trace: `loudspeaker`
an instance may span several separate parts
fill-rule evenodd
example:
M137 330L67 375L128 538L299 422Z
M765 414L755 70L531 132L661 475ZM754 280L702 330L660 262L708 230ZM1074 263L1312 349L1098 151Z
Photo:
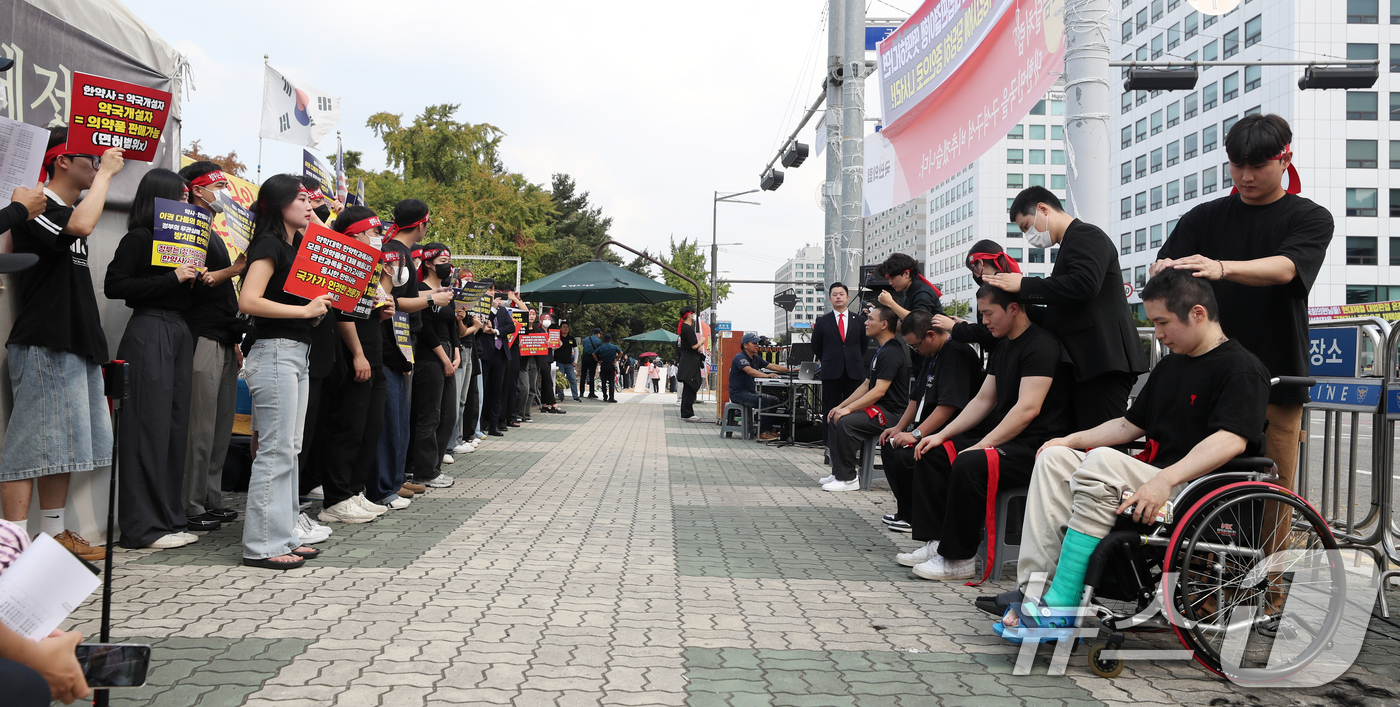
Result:
M816 422L807 424L799 423L796 425L794 433L794 442L805 443L809 443L822 442L825 437L825 422Z

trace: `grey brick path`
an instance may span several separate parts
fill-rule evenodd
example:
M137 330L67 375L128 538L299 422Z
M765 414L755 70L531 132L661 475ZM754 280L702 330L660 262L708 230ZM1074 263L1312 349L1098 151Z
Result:
M917 580L891 558L914 543L884 530L878 518L894 505L887 492L829 494L813 482L826 473L819 450L771 447L719 436L714 425L680 422L672 396L619 395L624 404L570 403L568 416L544 415L458 459L447 471L460 481L370 525L337 526L323 557L298 570L277 574L238 566L240 522L206 535L194 545L171 551L121 551L117 559L114 639L153 643L155 664L148 687L113 696L115 705L402 706L447 704L574 705L1033 705L1377 705L1400 704L1400 627L1375 622L1361 657L1345 678L1323 688L1290 691L1238 688L1189 663L1130 663L1120 678L1105 681L1088 672L1082 649L1072 658L1066 675L1047 676L1045 654L1029 676L1012 676L1016 651L990 634L990 618L970 605L973 597L1011 586L974 587ZM77 611L68 624L92 635L99 609L95 598ZM1172 635L1129 637L1129 648L1180 647Z

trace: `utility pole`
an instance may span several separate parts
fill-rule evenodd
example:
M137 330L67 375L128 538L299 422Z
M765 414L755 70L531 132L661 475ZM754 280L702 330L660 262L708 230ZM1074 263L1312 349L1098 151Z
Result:
M841 170L842 174L840 200L841 251L838 262L843 282L858 289L860 267L863 263L864 244L863 223L863 160L865 45L865 3L861 0L846 0L844 4L844 26L841 33L844 37L842 99L843 119L841 129Z
M826 177L822 187L823 203L825 208L824 261L824 290L828 290L833 281L844 281L838 270L842 245L841 210L842 127L842 87L841 76L844 39L844 0L828 0L827 26L828 32L828 74L825 82L826 96L825 131Z
M717 356L717 342L718 334L716 329L717 319L718 284L717 255L718 251L717 234L717 207L720 202L760 205L758 202L744 201L734 198L761 191L761 189L752 189L746 191L726 194L722 197L718 191L713 192L712 234L711 255L711 273L710 342L711 356ZM739 245L727 243L726 245Z
M1111 0L1069 0L1065 5L1065 50L1066 138L1069 159L1067 186L1068 210L1081 220L1104 228L1110 224L1109 203L1103 196L1110 192L1109 175L1110 142L1109 127L1111 101L1108 33L1112 11Z

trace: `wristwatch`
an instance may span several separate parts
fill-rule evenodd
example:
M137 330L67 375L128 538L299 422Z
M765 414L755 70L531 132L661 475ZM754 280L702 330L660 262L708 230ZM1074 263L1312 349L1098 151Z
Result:
M916 428L910 434L915 440L919 440L923 436L922 431Z

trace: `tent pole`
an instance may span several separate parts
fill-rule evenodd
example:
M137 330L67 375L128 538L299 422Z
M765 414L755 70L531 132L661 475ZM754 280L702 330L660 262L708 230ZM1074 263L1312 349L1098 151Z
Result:
M609 245L615 245L639 256L659 266L665 270L677 276L695 288L695 304L697 317L702 310L700 306L701 298L701 289L699 284L694 280L657 259L652 257L644 252L638 251L620 242L613 240L606 240L598 246L595 252L595 259L600 259L604 248Z

